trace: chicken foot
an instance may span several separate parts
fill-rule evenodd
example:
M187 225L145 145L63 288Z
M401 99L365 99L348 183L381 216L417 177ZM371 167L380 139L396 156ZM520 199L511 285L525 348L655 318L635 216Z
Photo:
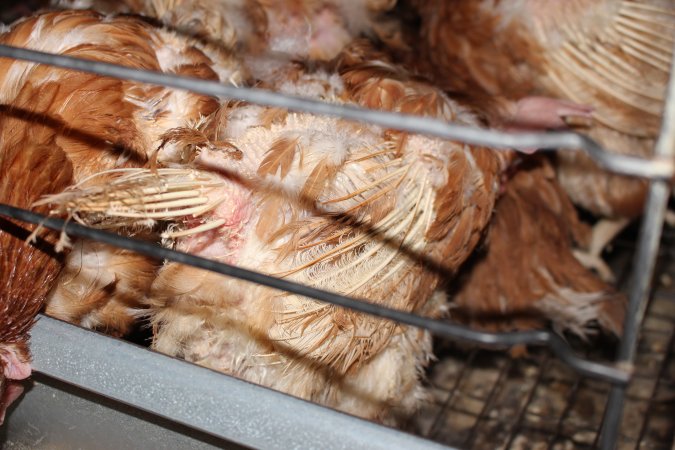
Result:
M590 242L587 250L583 250L577 249L573 252L578 261L585 267L589 269L594 270L603 281L611 283L615 282L615 277L611 269L602 258L602 252L617 235L630 223L630 219L623 218L617 219L600 219L593 227Z
M593 118L592 116L593 108L586 105L582 105L569 101L547 97L531 96L522 99L512 104L504 127L505 131L518 132L525 132L558 129L565 129L571 125L589 125ZM538 149L528 147L516 149L529 155Z

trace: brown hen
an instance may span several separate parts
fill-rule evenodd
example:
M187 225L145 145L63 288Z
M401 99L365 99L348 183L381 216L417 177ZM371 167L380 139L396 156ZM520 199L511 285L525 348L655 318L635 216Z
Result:
M571 252L575 243L585 243L588 227L579 221L576 210L556 179L553 167L546 158L534 157L521 162L512 178L506 182L503 195L499 198L489 227L484 250L474 255L470 264L463 269L465 276L453 299L458 308L455 312L458 317L465 316L472 324L496 331L507 331L543 328L549 320L560 333L567 330L584 337L591 333L593 322L617 336L622 333L626 299L580 264Z
M250 54L265 54L264 65L273 64L273 59L331 60L355 37L364 33L375 34L385 37L397 32L393 22L381 16L394 6L396 0L289 0L285 1L265 0L123 0L119 1L97 0L52 0L52 5L70 8L91 8L107 13L134 13L156 19L169 26L189 35L205 39L212 43L230 48L236 48Z
M202 180L206 198L218 205L209 213L175 222L179 228L171 230L178 249L353 297L438 318L446 304L432 295L441 278L452 276L480 240L499 190L499 177L511 157L506 153L335 119L246 104L226 106L201 124L170 131L157 159L167 165L183 161L197 170L189 176ZM150 317L154 327L153 348L221 371L367 418L390 422L413 411L423 394L419 376L432 354L429 333L312 300L169 262L161 269L149 296ZM274 90L333 102L410 113L476 125L475 115L428 84L411 79L405 72L357 44L343 55L339 72L307 69L291 64L275 72L265 71L264 85ZM80 216L85 217L88 202L101 192L90 186L82 190L79 203L70 197ZM174 167L157 172L168 186L181 183L187 174Z
M0 370L0 378L22 379L30 375L30 354L28 346L29 333L36 315L44 305L46 297L60 269L62 259L54 249L57 233L40 233L37 239L26 242L34 229L0 217ZM9 116L4 109L0 114L0 137L2 144L0 156L0 202L28 209L41 195L58 192L72 182L72 167L61 148L55 143L52 133L46 128L27 126L26 121Z
M58 255L55 247L59 233L49 232L37 232L34 227L0 217L0 425L4 419L5 409L21 392L21 387L8 384L8 380L22 380L30 375L29 333L38 312L43 308L47 295L59 272L64 255ZM38 118L29 114L16 115L4 104L0 110L0 203L28 208L43 195L60 191L72 182L72 166L62 149L56 143L51 129L47 126L35 126L30 122ZM17 100L17 107L24 107L28 104L40 103L40 98L35 90L27 88L23 96Z
M567 100L594 108L591 124L585 124L581 129L612 152L641 156L650 156L660 126L675 34L675 4L669 0L570 0L562 2L549 2L538 0L457 0L449 2L440 0L410 0L422 20L417 52L413 57L419 69L434 77L435 81L448 90L482 95L492 101L497 97L513 101L533 94ZM611 219L616 226L603 222L596 229L585 261L599 270L604 277L611 278L611 272L598 258L604 246L628 221L641 213L645 199L647 184L642 180L609 173L601 169L582 152L559 152L557 168L558 180L576 204L599 216Z
M213 112L218 106L218 100L209 97L18 61L3 58L0 62L0 99L4 116L22 124L26 132L12 134L12 140L2 139L0 148L3 153L14 151L11 146L38 146L43 152L46 144L34 143L38 130L46 136L43 140L66 155L65 167L72 163L74 180L82 180L99 171L143 166L161 143L160 136L168 129L188 123ZM130 17L106 18L95 13L79 11L41 14L18 21L0 35L0 43L100 61L119 63L132 67L211 79L240 79L238 63L221 52L212 50L196 42ZM148 289L157 263L97 244L81 241L67 259L65 270L49 295L48 313L60 318L122 334L128 330L143 291ZM20 204L26 208L52 185L47 184L34 196ZM14 259L13 252L3 254L7 265ZM129 272L134 273L133 281L124 281L122 275ZM3 295L15 296L11 286L4 289ZM30 172L31 180L40 179L43 173ZM21 276L30 276L30 271L22 270ZM44 283L44 289L48 290L54 283ZM45 174L58 169L47 167ZM3 182L7 178L3 167ZM37 299L44 295L36 292Z

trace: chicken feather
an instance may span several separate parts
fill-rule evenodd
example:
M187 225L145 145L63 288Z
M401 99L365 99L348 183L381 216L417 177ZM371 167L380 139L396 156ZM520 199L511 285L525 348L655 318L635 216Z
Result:
M410 0L422 20L419 41L421 57L412 56L416 65L447 90L516 100L531 95L544 95L593 106L593 123L584 131L612 152L646 157L651 154L660 125L675 35L675 6L669 0L622 0L546 2L538 0L424 1ZM641 213L646 193L647 182L625 176L611 174L601 169L583 152L559 152L557 168L559 181L576 204L603 217L635 217Z
M218 178L223 184L211 193L224 200L196 221L221 220L226 224L209 232L175 240L178 249L402 310L438 317L444 310L443 302L429 300L442 277L451 277L479 241L499 191L499 174L506 168L511 154L420 136L407 136L400 144L402 134L340 119L289 112L270 123L260 123L267 115L267 108L240 103L226 114L214 113L211 119L225 123L208 126L212 143L226 140L241 151L242 159L231 158L216 145L191 148L190 166ZM431 356L431 341L429 333L313 300L168 262L159 272L147 299L155 349L224 372L361 416L391 423L414 410L423 394L420 372ZM292 64L263 80L270 88L287 93L299 93L333 102L370 106L370 102L395 111L413 108L415 101L433 106L425 114L442 119L455 118L472 125L479 123L470 111L386 61L363 63L345 55L336 72L304 69ZM175 165L179 151L159 152L158 162ZM391 97L381 85L394 85L404 96ZM366 52L361 42L353 44L355 51Z
M268 57L260 62L264 65L277 66L269 58L275 55L287 59L331 60L355 37L366 34L386 36L396 31L391 24L381 16L396 3L391 0L289 0L282 2L274 0L124 0L117 2L102 0L51 0L54 6L70 8L92 8L105 13L135 13L155 19L181 32L229 48L237 48L247 53L256 54L264 53Z
M194 122L219 108L219 101L211 97L8 59L0 59L0 99L4 116L17 120L28 130L24 133L10 130L3 137L1 151L35 141L41 132L53 139L51 145L63 152L72 166L74 181L81 181L100 171L145 166L162 142L164 133L172 128ZM214 80L220 79L239 82L245 77L241 64L221 49L217 50L132 17L108 18L92 12L69 11L39 14L19 20L0 34L0 43L104 62L120 63L133 68L161 71ZM115 334L123 334L129 330L139 305L139 297L149 287L156 262L97 244L84 242L76 244L76 251L68 255L64 271L50 294L47 312L60 318L94 326ZM125 280L123 275L134 271L139 275L133 281Z
M583 338L593 333L595 324L616 335L621 335L626 305L626 298L585 268L575 259L572 248L575 243L583 243L588 237L588 229L579 221L576 211L562 188L557 182L552 164L542 157L525 160L504 187L504 193L497 202L493 218L488 231L485 248L474 255L470 264L463 269L463 282L455 290L453 299L458 308L454 310L458 317L466 317L471 323L497 331L505 331L542 328L549 320L559 332L570 331Z

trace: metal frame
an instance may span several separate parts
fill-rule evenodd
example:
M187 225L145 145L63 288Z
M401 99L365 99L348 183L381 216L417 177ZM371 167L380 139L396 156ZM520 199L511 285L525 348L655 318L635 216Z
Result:
M316 448L355 449L441 449L446 447L418 437L388 428L211 370L45 316L41 316L32 332L32 351L34 355L34 370L69 384L104 396L219 438L245 446L270 449Z
M478 348L462 349L450 342L440 342L436 349L439 362L431 367L428 374L428 389L431 398L421 405L419 434L423 437L459 448L521 448L523 443L528 443L530 447L552 450L571 447L593 449L599 448L600 430L611 385L579 374L543 349L529 349L527 356L515 359L504 352ZM675 388L675 346L675 308L671 307L675 292L672 288L661 287L654 290L648 313L640 333L639 353L632 381L625 398L627 421L622 422L618 436L619 448L651 448L672 440L675 406L672 401L672 393ZM611 350L602 345L612 340L601 338L593 341L594 345L583 345L585 356L591 358L606 357ZM675 261L662 245L658 261L675 269ZM613 268L619 272L630 264L630 258L613 259ZM635 244L620 239L614 246L635 250ZM675 243L674 236L665 237L661 244ZM614 254L626 255L625 249Z
M670 185L673 181L673 175L668 179L651 181L636 255L634 260L627 312L623 335L620 343L617 363L629 366L633 363L637 346L639 328L644 317L655 267L657 254L670 192ZM671 77L665 104L660 135L655 148L654 156L666 158L675 161L675 56L671 64ZM603 425L601 444L602 448L615 448L617 433L613 430L618 430L622 416L625 388L614 386L611 391L606 409L606 415Z
M584 150L599 164L611 171L651 179L651 184L634 265L625 330L616 364L609 366L581 358L559 337L549 332L487 333L418 316L312 288L94 229L43 216L6 205L0 205L0 214L64 231L72 235L93 239L155 257L168 259L295 293L426 329L438 335L485 345L500 346L518 344L547 345L564 361L582 374L612 383L601 440L601 448L612 449L616 444L627 384L630 380L639 329L646 308L671 182L675 173L675 60L672 70L662 129L653 159L648 159L612 154L587 137L573 133L530 133L516 135L461 126L418 117L332 104L255 89L242 88L206 81L0 45L0 56L9 57L120 78L294 110L337 116L397 129L498 148L525 147L550 148L578 148ZM274 446L283 442L285 447L318 443L339 446L344 442L360 445L389 447L401 445L411 449L425 441L256 386L139 348L43 317L35 328L33 342L36 369L68 383L92 390L207 432L248 445ZM133 360L143 357L143 364L157 379L144 381L138 368L126 367L123 360L116 361L130 372L115 370L119 385L103 382L95 370L86 370L85 365L67 367L65 361L86 362L79 350L92 357L96 354L96 343L114 347L113 355L123 355ZM151 386L162 386L165 392L186 390L186 384L177 383L179 373L200 383L189 382L190 395L200 399L189 411L177 406L175 397L158 399L162 394ZM285 410L297 423L291 428L281 426L283 421L274 423L277 428L266 430L259 422L261 396L271 401L267 418L281 419ZM227 416L227 403L234 404L241 415ZM215 423L214 418L225 415L231 421ZM49 333L58 333L64 339L57 342ZM210 382L225 389L220 390L209 386ZM156 394L142 399L143 392ZM82 344L91 340L93 349ZM126 390L135 395L122 396ZM249 431L241 436L242 427ZM172 374L167 369L179 371Z

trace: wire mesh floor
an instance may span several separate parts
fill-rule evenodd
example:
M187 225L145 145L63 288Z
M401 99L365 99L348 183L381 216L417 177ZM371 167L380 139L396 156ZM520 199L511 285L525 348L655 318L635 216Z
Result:
M431 397L411 426L414 432L435 441L465 449L509 448L514 449L597 449L600 429L610 386L606 383L582 377L544 350L529 350L528 356L515 359L505 353L480 349L460 349L450 344L439 343L436 352L439 359L430 369L428 377ZM665 229L654 293L641 334L634 378L628 390L618 449L672 449L675 429L675 263L674 253L675 229ZM582 346L592 358L610 360L615 342L599 340ZM632 241L620 241L615 244L614 267L628 270Z

